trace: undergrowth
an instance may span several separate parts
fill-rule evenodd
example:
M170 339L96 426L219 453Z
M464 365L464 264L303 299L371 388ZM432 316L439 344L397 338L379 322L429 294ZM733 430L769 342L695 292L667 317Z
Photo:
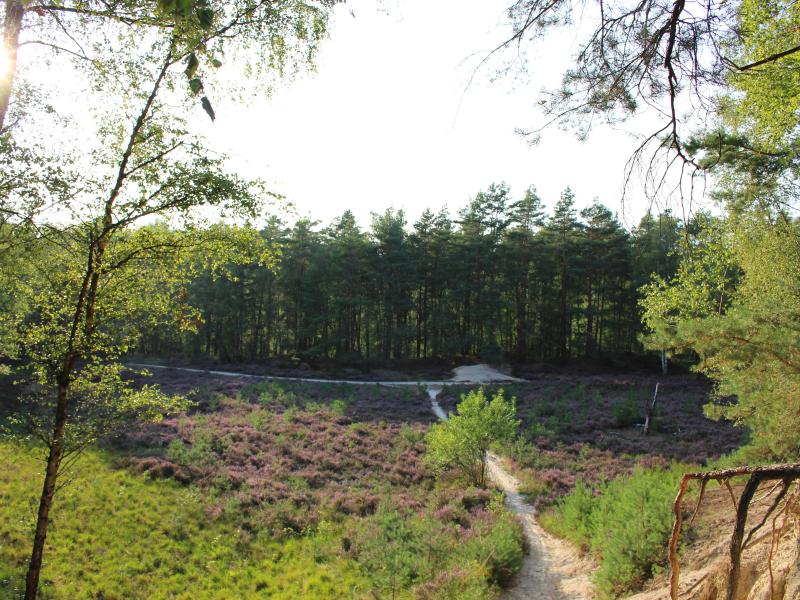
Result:
M91 449L77 462L74 478L56 497L43 568L42 599L101 598L108 599L193 598L370 598L493 598L522 564L522 531L497 495L484 490L464 489L461 481L435 481L422 466L424 425L353 420L349 415L364 414L370 397L337 396L299 399L292 391L263 387L251 399L219 397L214 410L173 419L145 429L133 428L125 445L135 453ZM0 440L0 464L12 466L0 470L0 598L21 597L40 487L42 449Z
M74 480L57 494L47 540L40 598L45 599L98 598L113 599L141 599L164 598L184 599L265 597L287 599L302 597L351 597L353 590L366 590L371 585L355 563L340 555L336 532L323 530L274 543L268 536L249 537L232 519L209 518L197 489L162 480L151 480L111 466L113 457L103 451L88 451L76 465ZM21 598L34 525L36 501L40 490L41 454L38 450L0 441L0 463L11 467L0 469L0 598Z
M685 465L674 465L668 470L635 468L630 476L621 476L601 485L595 491L580 480L572 492L562 499L555 508L543 516L542 523L550 530L584 548L597 557L600 566L595 575L595 582L602 597L615 598L627 592L641 588L644 582L665 568L667 545L673 522L672 503L682 474L692 468Z

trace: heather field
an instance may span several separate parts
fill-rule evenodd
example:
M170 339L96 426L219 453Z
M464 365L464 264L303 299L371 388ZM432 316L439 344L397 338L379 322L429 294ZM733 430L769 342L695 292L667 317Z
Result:
M672 502L682 473L697 470L736 450L746 442L746 433L727 422L706 419L702 406L709 401L710 383L697 376L677 373L660 379L658 399L649 433L645 436L642 425L658 379L650 374L592 374L577 372L526 373L529 381L490 387L490 392L500 388L516 399L517 415L521 422L517 440L497 449L507 467L520 480L519 490L537 509L542 526L559 537L568 539L596 564L592 578L597 598L619 598L641 589L667 569L666 548L673 521ZM451 411L465 388L448 386L438 400ZM683 531L686 540L696 537L689 531Z
M56 502L43 577L43 598L493 598L519 568L523 554L521 529L496 492L471 488L452 478L435 479L423 464L423 435L433 419L425 392L415 387L400 389L375 386L255 382L167 372L155 378L168 391L190 393L196 405L189 413L152 425L132 425L123 436L90 451L73 468L74 478ZM1 444L2 462L14 465L0 474L0 597L20 595L35 508L41 450L13 442ZM80 555L80 564L68 559Z
M156 369L147 380L168 392L187 395L193 403L189 412L152 424L132 423L125 433L88 451L74 469L74 479L57 502L44 573L45 598L498 598L525 561L522 529L496 490L474 488L452 474L437 477L427 468L425 434L435 420L425 387L291 382ZM734 450L744 442L742 431L702 416L711 388L705 380L691 375L674 375L662 380L651 432L644 436L641 425L656 380L645 374L527 373L527 381L485 386L489 396L500 390L515 398L519 427L516 439L495 448L520 483L519 490L537 507L544 527L582 548L598 564L593 580L601 597L614 598L642 587L663 569L663 548L671 523L670 503L679 474ZM0 592L12 597L20 593L34 514L41 450L9 440L0 447L4 459L15 467L2 472L0 519ZM473 386L446 385L437 400L449 412ZM77 569L65 558L77 553L86 558Z
M711 386L705 379L692 375L672 375L661 380L655 414L649 435L643 435L642 426L647 405L652 398L656 377L639 374L588 375L573 373L539 375L524 384L507 384L492 387L516 398L517 416L521 419L520 438L514 446L502 449L508 463L522 480L528 494L543 509L571 491L579 480L591 486L631 473L638 466L645 468L667 468L674 462L703 465L740 447L745 441L744 430L733 427L730 422L708 420L703 413L703 405L708 402ZM465 389L460 386L447 386L438 400L448 410L453 410L456 402Z

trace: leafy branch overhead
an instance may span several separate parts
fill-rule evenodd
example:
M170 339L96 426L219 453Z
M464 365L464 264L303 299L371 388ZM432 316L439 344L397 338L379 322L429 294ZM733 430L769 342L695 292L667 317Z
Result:
M539 101L547 117L543 125L521 131L534 139L552 123L573 126L582 137L600 123L617 123L645 111L659 118L658 126L641 137L641 143L628 164L628 181L636 167L644 167L650 175L648 192L654 197L671 190L666 173L675 166L679 174L698 175L713 166L696 155L689 142L710 119L747 135L754 151L776 151L775 142L796 125L797 94L791 94L800 50L800 35L797 28L798 7L793 1L745 0L739 3L649 0L621 2L574 0L518 0L508 9L514 33L494 52L514 48L518 57L526 54L519 50L560 27L576 24L583 33L572 65L564 73L560 87L546 91ZM731 102L731 89L739 92Z
M251 0L150 2L67 1L48 4L8 0L3 25L3 50L9 58L9 76L0 79L0 141L12 151L1 158L22 180L1 178L0 223L9 251L0 265L0 276L17 298L5 305L21 312L2 322L0 346L10 357L23 356L26 361L13 366L30 391L26 396L31 432L46 444L47 459L25 589L26 600L37 597L51 509L66 458L131 418L153 418L184 407L186 403L147 387L136 392L118 361L141 338L141 323L184 330L195 328L202 319L186 301L185 286L195 264L209 264L202 252L214 249L210 262L234 263L240 236L219 240L218 232L204 227L198 207L215 208L220 216L256 217L268 196L261 185L225 172L225 161L188 133L185 116L176 108L175 91L186 89L213 121L215 113L205 89L211 69L221 68L225 53L248 58L236 62L252 76L281 77L308 64L325 32L328 3L294 2L283 5ZM59 120L52 101L26 95L14 76L37 65L24 54L31 45L52 49L55 60L76 63L88 90L102 90L102 102L89 103L87 115L97 130L92 140L69 149L69 158L58 162L47 156L48 149L18 147ZM19 239L36 250L27 263L31 269L18 269L12 261L24 252L11 244ZM43 184L36 177L54 173L50 164L64 164L61 178ZM215 89L236 93L232 86L214 82ZM169 219L175 230L153 219ZM66 224L52 217L64 213ZM67 133L79 140L78 130Z
M223 67L224 57L229 54L234 57L237 68L249 69L254 79L268 80L291 73L298 68L311 62L320 42L326 34L328 10L337 0L299 1L280 6L261 0L237 0L230 2L203 0L185 0L142 2L65 1L50 3L9 0L6 4L6 17L3 23L3 41L10 60L11 78L0 81L0 131L4 127L17 71L26 68L25 51L27 47L42 46L52 50L57 57L89 64L89 77L99 77L107 82L130 75L120 70L124 64L135 67L137 50L142 50L140 60L146 62L156 47L172 46L175 62L185 61L188 92L198 95L208 86L209 70ZM213 112L209 96L203 95L200 104L211 119ZM99 43L92 37L100 29L107 43Z

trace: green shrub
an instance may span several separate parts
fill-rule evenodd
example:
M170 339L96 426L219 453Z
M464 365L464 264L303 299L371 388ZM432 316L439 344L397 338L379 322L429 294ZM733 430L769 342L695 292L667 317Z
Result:
M421 442L424 438L424 434L422 430L414 428L406 423L404 423L401 427L399 434L406 442L412 445Z
M623 400L616 402L613 407L613 412L616 424L620 427L629 427L642 421L641 402L634 393L627 392Z
M497 586L508 582L520 569L523 556L523 533L516 519L505 508L501 494L474 488L466 491L442 487L439 491L451 501L444 505L436 500L425 513L408 513L398 510L390 500L384 500L374 515L358 521L344 548L361 566L373 589L380 593L381 598L405 597L404 591L412 588L414 598L435 599L485 599L496 597ZM486 508L476 516L475 509ZM461 496L456 500L451 500L454 494ZM456 517L455 512L461 512L461 519ZM461 510L453 511L455 503ZM463 525L454 524L463 519Z
M418 586L413 590L413 597L418 600L485 600L497 597L497 593L488 584L485 567L476 561L472 561L439 572L433 580Z
M516 519L503 508L499 494L492 502L491 508L495 518L489 527L483 528L478 535L473 537L468 541L464 550L465 555L473 559L488 569L488 577L491 582L500 585L506 585L521 568L523 559L523 533L520 525Z
M335 399L329 403L331 412L340 416L344 414L350 402L344 399Z
M209 429L198 427L191 433L191 440L189 445L179 438L173 439L167 448L166 454L169 459L180 465L201 467L214 465L218 460L218 456L215 450L222 450L221 441L215 439L213 434Z
M422 561L418 546L420 539L409 520L405 519L394 509L383 507L377 514L373 522L373 533L363 540L359 557L359 561L377 589L388 593L389 597L393 598L402 590L407 588L418 579Z
M506 401L502 389L489 400L482 389L469 391L457 406L458 414L452 415L448 420L431 427L426 437L427 450L426 461L433 471L440 473L449 469L455 469L473 484L481 487L485 485L486 473L485 457L487 452L494 444L507 443L515 437L519 422L515 417L515 400Z
M666 561L666 549L673 522L672 504L681 475L688 468L677 465L670 470L647 470L637 467L630 477L619 477L602 486L596 496L584 484L579 483L571 494L564 498L555 511L547 516L545 524L557 533L588 548L599 559L600 567L595 576L595 581L602 596L612 598L637 589L663 567Z
M245 395L251 395L255 396L260 404L267 406L280 406L287 407L296 406L298 402L296 394L281 383L268 381L256 383L246 387L242 390Z
M562 500L555 511L542 516L543 525L558 535L565 538L582 547L588 548L592 534L591 527L591 516L596 503L596 499L590 488L582 481L578 481L573 491Z
M263 409L256 409L249 413L249 421L257 431L264 431L269 422L275 418L275 415L271 411Z

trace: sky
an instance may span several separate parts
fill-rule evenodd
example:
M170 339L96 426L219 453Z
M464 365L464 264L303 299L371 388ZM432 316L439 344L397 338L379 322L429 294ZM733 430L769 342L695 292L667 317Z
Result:
M567 185L575 192L578 209L590 204L595 197L612 209L628 227L636 224L649 205L634 189L622 205L624 165L637 144L630 131L642 130L642 119L628 121L623 128L598 127L584 143L570 133L550 127L534 147L514 130L539 126L544 120L535 103L540 89L557 85L578 44L573 31L563 30L529 55L528 77L497 76L498 60L478 69L480 61L509 34L504 12L511 0L353 0L336 8L329 38L322 46L315 71L277 89L271 97L232 110L217 110L218 118L205 132L215 146L231 155L231 165L243 175L261 178L295 205L297 214L327 223L349 208L364 226L369 224L370 214L390 207L404 210L410 224L427 208L437 210L445 204L453 214L493 182L506 181L517 198L532 184L550 209Z
M242 106L239 98L212 97L217 117L213 124L195 102L191 127L207 139L210 150L230 156L229 168L245 177L261 179L295 206L293 212L273 207L288 224L303 216L326 225L349 208L366 228L372 215L392 208L404 211L410 226L426 208L437 211L445 205L454 217L474 196L494 183L507 182L515 199L533 185L549 210L567 186L574 190L577 209L586 207L596 198L611 209L628 229L636 225L650 206L637 179L630 182L623 202L625 167L642 134L654 131L655 115L641 115L615 127L597 125L585 142L553 125L545 130L535 146L517 130L538 128L547 120L536 105L542 89L557 87L580 45L581 33L594 25L591 15L581 15L577 25L547 34L546 40L524 47L527 68L524 77L518 68L502 74L506 62L489 53L511 35L506 13L511 0L349 0L335 7L328 36L317 53L315 70L275 86L272 96L256 95ZM74 69L57 68L46 62L49 68L27 72L37 84L58 89L59 109L88 124L84 103L85 79ZM238 78L241 70L223 61L222 76ZM87 125L81 130L89 137L94 129Z

